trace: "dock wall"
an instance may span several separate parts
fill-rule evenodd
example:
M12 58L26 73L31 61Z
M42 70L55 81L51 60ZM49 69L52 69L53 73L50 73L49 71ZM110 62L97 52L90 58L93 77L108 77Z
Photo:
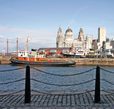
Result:
M76 65L97 65L110 66L114 66L114 59L110 58L76 58L71 60L74 60L76 63Z
M0 64L10 64L10 62L11 56L0 56Z

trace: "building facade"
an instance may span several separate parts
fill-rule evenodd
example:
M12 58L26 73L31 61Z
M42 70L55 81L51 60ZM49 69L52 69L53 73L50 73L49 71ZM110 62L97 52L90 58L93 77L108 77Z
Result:
M82 28L79 29L79 32L76 38L73 34L73 31L69 26L66 31L65 30L65 34L60 27L59 29L58 29L56 41L56 47L59 48L74 48L72 49L75 53L79 51L83 52L81 51L83 51L85 55L86 54L90 52L90 50L94 50L95 52L99 52L97 51L101 52L105 50L112 50L113 47L114 49L114 47L111 46L111 42L110 40L106 40L106 29L102 27L99 27L98 30L98 39L93 39L92 37L94 36L89 35L85 37L85 36L84 32ZM112 42L114 42L113 40Z
M98 50L106 49L104 50L111 50L112 48L110 40L106 40L106 29L102 27L99 27L98 30L98 44L97 42ZM104 45L105 45L105 46L104 47Z
M98 48L102 47L103 43L104 40L106 43L106 29L102 27L99 27L98 30L98 44L99 42L98 46L100 46Z
M79 33L77 37L78 38L73 38L73 31L69 26L68 28L65 32L64 34L61 28L58 29L56 41L56 47L59 48L64 47L65 48L69 48L67 47L72 48L70 47L74 48L74 50L73 48L74 52L79 51L89 52L87 51L92 48L92 38L87 36L86 37L85 39L84 35L85 37L84 32L82 28L79 29Z
M73 32L71 28L69 26L65 33L64 42L64 47L72 47L73 39Z
M56 44L57 49L59 47L63 47L64 45L64 35L61 28L59 28L57 33Z

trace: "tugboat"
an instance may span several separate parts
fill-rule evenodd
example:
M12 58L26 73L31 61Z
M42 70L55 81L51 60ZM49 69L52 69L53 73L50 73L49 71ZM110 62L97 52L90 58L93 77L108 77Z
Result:
M40 53L36 51L32 51L29 53L26 51L20 51L19 53L18 51L18 56L14 58L11 58L10 60L12 64L26 64L24 65L28 64L32 65L45 66L71 66L76 64L75 61L62 59L61 57L61 59L59 58L54 59L56 58L46 58L45 54L40 54Z

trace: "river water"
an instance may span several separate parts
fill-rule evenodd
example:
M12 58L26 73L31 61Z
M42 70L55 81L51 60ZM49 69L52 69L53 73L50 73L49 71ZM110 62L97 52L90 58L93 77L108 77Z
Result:
M94 90L95 88L95 82L96 66L84 66L66 67L44 67L30 66L31 70L30 68L31 79L32 78L38 81L35 81L31 80L31 89L37 90L40 91L60 91L58 90L72 91L79 90L77 91L84 90ZM25 71L26 66L20 66L4 65L0 65L0 90L3 91L16 91L25 89L25 82L24 80L13 83L11 83L7 84L8 81L9 82L25 78ZM105 90L114 89L114 75L113 70L114 72L114 67L110 67L106 66L105 67L101 67L102 69L100 70L101 74L101 79L106 80L104 81L101 80L101 89ZM21 68L18 70L13 70L13 69ZM104 70L108 70L110 72L108 72ZM6 83L6 84L2 84L5 83ZM10 71L7 71L8 70ZM80 73L82 74L79 74Z

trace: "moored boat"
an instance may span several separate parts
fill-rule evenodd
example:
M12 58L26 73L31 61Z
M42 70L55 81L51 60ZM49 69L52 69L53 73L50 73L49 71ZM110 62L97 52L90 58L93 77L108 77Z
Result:
M70 52L62 53L63 56L67 58L84 58L85 56L84 52L81 50L80 51L74 52Z
M29 53L24 51L25 52L20 51L22 52L19 52L17 57L15 58L11 58L10 60L12 64L28 64L32 65L45 66L71 66L76 64L75 61L70 60L66 60L61 58L53 59L55 58L46 58L44 54L40 54L37 52L33 52Z

